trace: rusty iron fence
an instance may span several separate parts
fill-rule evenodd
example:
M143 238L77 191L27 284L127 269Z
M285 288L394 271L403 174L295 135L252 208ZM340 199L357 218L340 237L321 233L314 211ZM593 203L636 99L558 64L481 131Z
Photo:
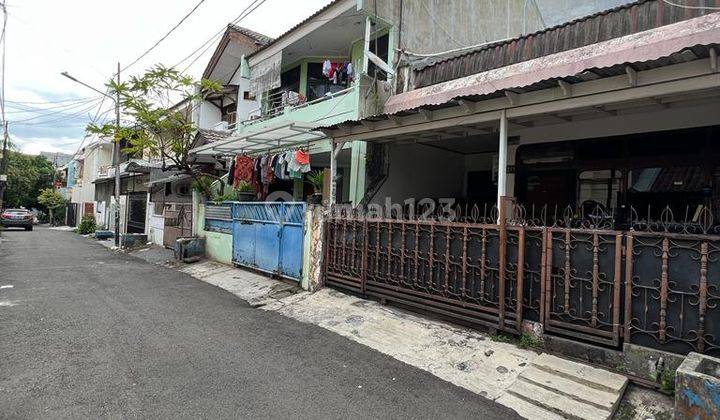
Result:
M582 210L536 211L514 204L507 204L504 209L452 209L452 217L420 211L421 216L410 218L397 211L390 218L367 214L359 209L333 208L328 215L325 233L324 279L327 285L377 299L395 301L419 310L508 332L521 333L524 320L540 322L546 332L617 348L624 341L678 353L694 351L719 355L720 311L720 240L713 217L707 208L692 212L692 218L677 223L670 207L663 210L659 222L639 217L639 212L631 208L626 221L618 223L612 212L595 209L585 214Z

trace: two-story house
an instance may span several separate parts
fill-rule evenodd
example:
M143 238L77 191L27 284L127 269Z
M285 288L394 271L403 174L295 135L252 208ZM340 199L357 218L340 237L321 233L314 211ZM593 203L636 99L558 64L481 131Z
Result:
M197 103L182 102L174 105L193 122L198 129L195 139L195 146L207 144L227 138L236 125L238 118L245 119L255 103L239 94L242 82L239 65L242 57L255 51L273 41L269 37L236 25L228 25L203 73L202 78L215 81L223 86L221 91L203 95L203 99ZM149 173L147 204L147 219L145 231L148 235L148 240L159 245L171 246L177 237L188 236L192 233L192 177L177 171L154 168ZM217 170L220 174L224 169L224 162L217 161L211 156L193 156L194 162L198 165L203 165L210 171Z
M79 223L83 216L93 216L98 224L103 224L105 208L102 204L98 206L95 198L96 180L103 176L103 172L112 162L112 143L107 139L97 139L84 147L67 165L67 192L76 217L71 220L75 224Z
M252 155L296 149L309 151L311 168L339 174L340 182L337 187L337 201L358 203L362 200L366 190L381 180L366 175L366 166L373 153L363 141L348 143L334 152L337 156L337 168L330 168L330 141L317 129L342 122L359 120L380 113L387 98L406 82L396 70L402 52L423 55L505 38L544 27L536 2L520 0L479 2L468 0L450 2L433 0L419 2L351 0L335 0L257 51L244 55L238 62L238 97L242 98L243 111L249 111L248 118L238 120L232 136L194 149L198 156L230 157L239 154ZM284 190L298 199L304 199L308 192L305 182L282 182L270 186L270 190ZM327 181L324 191L326 200L331 193Z

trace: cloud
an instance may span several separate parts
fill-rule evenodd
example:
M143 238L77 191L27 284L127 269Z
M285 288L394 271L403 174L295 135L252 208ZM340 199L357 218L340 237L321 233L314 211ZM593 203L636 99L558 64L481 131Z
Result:
M20 102L43 102L96 96L94 92L61 76L61 71L67 71L80 80L101 90L116 69L117 62L130 63L168 31L195 4L197 0L167 1L127 0L117 9L110 0L76 0L71 3L54 0L10 1L8 12L6 76L6 100ZM157 63L173 66L221 30L250 4L251 0L206 2L175 32L157 48L121 75L124 80ZM16 112L7 114L12 140L24 151L35 153L42 151L63 151L73 153L84 136L84 129L90 118L86 115L70 120L53 118L55 114L22 123L12 123L37 116L38 112ZM267 0L239 24L270 36L278 36L325 5L331 0ZM206 65L219 39L215 39L209 49L188 69L187 73L198 78ZM111 18L107 14L110 7L113 11ZM102 108L112 107L107 101Z
M12 139L13 145L23 153L36 155L42 152L57 152L69 154L74 154L77 150L83 138L51 137L24 137L14 136Z

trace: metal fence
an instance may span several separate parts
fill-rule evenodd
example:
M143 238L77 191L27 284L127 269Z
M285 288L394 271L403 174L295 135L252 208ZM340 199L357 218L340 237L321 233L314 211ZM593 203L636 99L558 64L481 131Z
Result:
M595 210L585 215L580 212L554 212L561 217L541 217L521 206L506 206L507 211L492 209L488 212L454 209L452 219L438 216L409 218L397 213L385 218L368 216L358 209L331 209L326 225L324 278L327 285L380 299L400 302L404 305L466 322L517 333L525 320L541 322L546 332L609 346L617 347L624 341L678 353L693 351L720 355L718 336L720 332L720 236L715 235L714 217L703 209L705 220L698 220L696 211L692 220L675 221L671 211L663 211L663 221L653 222L637 217L639 213L630 208L634 217L620 230L611 213Z

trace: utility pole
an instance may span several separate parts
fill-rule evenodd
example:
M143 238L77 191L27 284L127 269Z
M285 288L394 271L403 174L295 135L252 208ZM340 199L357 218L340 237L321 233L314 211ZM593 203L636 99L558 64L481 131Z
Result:
M121 184L120 171L119 140L117 137L114 142L114 146L115 176L115 212L114 210L115 218L115 233L114 237L115 241L115 246L119 248L120 244L120 196ZM120 101L119 88L116 92L115 102L116 122L116 132L119 132L120 126ZM120 64L118 61L117 66L117 84L120 85L120 73L121 71Z
M120 246L120 192L121 188L120 173L120 155L119 151L120 145L117 139L113 139L113 165L115 168L115 185L114 194L115 206L114 210L115 222L115 236L114 234L116 248ZM72 76L67 72L61 72L61 75L98 93L114 101L116 114L116 132L119 132L120 126L120 96L119 91L113 96L79 80ZM120 63L118 62L117 67L116 79L118 86L120 83Z
M7 182L8 143L8 125L7 121L3 121L3 134L2 159L0 162L0 210L4 208L4 194Z

